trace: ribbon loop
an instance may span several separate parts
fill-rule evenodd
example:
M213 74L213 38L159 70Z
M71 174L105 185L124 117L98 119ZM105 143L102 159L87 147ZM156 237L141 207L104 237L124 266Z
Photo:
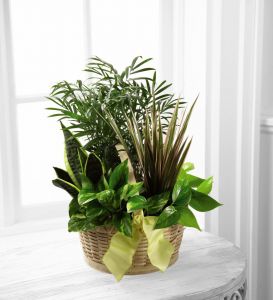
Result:
M142 212L134 216L132 225L133 229L132 237L128 237L119 232L116 233L112 238L108 249L103 258L103 262L111 273L115 276L116 280L120 281L126 272L128 271L132 264L133 259L139 243L144 233L148 241L148 246L147 253L151 263L162 272L166 270L170 262L171 257L174 251L174 247L164 236L164 229L153 229L158 217L150 216L144 217Z

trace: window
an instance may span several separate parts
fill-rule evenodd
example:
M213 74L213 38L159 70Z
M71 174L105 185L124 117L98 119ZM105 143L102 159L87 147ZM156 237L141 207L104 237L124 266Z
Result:
M197 167L196 171L200 176L204 176L204 79L205 45L205 2L200 0L168 1L149 0L130 0L13 0L7 1L1 0L6 18L2 30L6 37L7 56L13 53L7 61L7 69L10 70L8 78L10 88L9 99L13 118L12 127L2 134L9 135L12 131L12 145L16 148L12 155L17 155L12 164L11 177L16 183L13 198L14 205L8 209L13 211L15 221L22 221L63 216L67 215L67 196L61 191L52 186L51 181L54 177L52 166L63 166L63 141L62 134L55 119L47 118L46 108L48 104L46 98L52 85L59 80L73 81L84 76L82 71L89 56L97 55L115 64L118 69L122 68L136 55L154 58L154 64L162 78L167 77L166 65L174 82L174 91L185 96L187 101L192 101L200 91L200 97L197 108L193 116L191 132L195 137L189 160L195 162ZM203 228L204 220L200 215L199 220ZM8 148L5 148L6 154L10 156Z

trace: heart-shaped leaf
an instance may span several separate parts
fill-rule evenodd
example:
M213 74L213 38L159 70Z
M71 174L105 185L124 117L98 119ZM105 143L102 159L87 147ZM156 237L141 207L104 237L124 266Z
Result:
M158 194L151 197L147 199L147 205L146 209L148 214L151 215L158 213L162 210L167 203L170 197L170 193L168 192L163 192L165 193Z
M176 181L172 194L172 199L176 206L186 206L189 202L191 198L191 189L189 185L188 181L185 177L181 177Z
M197 191L207 195L211 192L213 183L213 177L210 177L205 180L198 186Z
M127 211L128 213L133 212L140 209L144 209L146 207L147 203L147 201L145 197L138 195L137 195L130 198L129 199L127 203Z
M175 224L179 221L181 214L182 213L173 206L167 206L160 215L155 225L154 229L157 229L169 227Z
M218 202L209 196L192 189L192 198L189 204L191 207L198 211L203 212L209 211L218 207L222 205L222 204Z
M85 205L90 202L96 199L97 199L97 193L93 192L86 192L85 190L81 190L78 195L78 201L79 205Z
M105 207L109 209L109 210L113 210L113 199L115 194L114 190L112 190L108 189L110 190L105 190L101 192L96 194L96 196L100 204Z
M201 230L197 221L192 211L187 207L182 207L181 210L181 215L179 220L179 224L184 225L182 226L197 228L195 229Z

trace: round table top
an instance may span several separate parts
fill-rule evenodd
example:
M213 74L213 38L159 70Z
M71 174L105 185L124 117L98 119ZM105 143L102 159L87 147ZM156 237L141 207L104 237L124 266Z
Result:
M164 273L159 272L142 275L133 275L125 276L118 284L111 274L102 273L89 267L84 261L78 235L73 233L69 234L63 231L45 232L13 237L5 237L0 244L0 265L1 269L0 280L0 299L91 299L132 300L147 299L152 300L165 299L225 299L216 296L238 289L245 280L246 261L240 250L231 243L224 239L205 232L200 232L187 228L184 233L184 237L182 242L180 256L177 262Z

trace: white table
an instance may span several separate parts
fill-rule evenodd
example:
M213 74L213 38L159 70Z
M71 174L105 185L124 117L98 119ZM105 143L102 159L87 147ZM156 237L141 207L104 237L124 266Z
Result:
M246 261L239 249L226 240L204 232L200 233L194 230L186 229L182 244L180 257L176 264L171 267L164 273L158 272L144 275L130 276L125 276L121 282L116 283L112 275L99 272L86 265L84 261L78 235L77 233L68 233L63 230L48 231L36 233L4 237L0 238L0 300L15 300L19 299L26 300L48 299L65 300L73 299L104 300L135 300L200 299L212 299L235 300L244 299L246 290L245 277Z

